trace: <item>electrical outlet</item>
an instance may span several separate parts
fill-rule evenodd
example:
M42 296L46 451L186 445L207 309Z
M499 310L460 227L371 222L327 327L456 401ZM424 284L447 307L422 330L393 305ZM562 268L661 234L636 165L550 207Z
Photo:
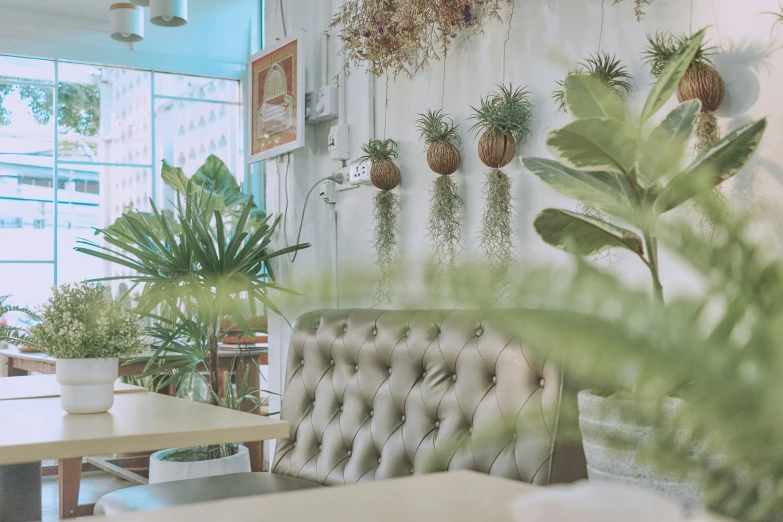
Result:
M372 161L363 161L365 162L354 163L350 165L350 183L354 185L368 184L371 183L370 176L370 172L372 165Z
M337 204L337 191L335 182L331 180L326 180L322 182L320 195L324 200L327 204Z

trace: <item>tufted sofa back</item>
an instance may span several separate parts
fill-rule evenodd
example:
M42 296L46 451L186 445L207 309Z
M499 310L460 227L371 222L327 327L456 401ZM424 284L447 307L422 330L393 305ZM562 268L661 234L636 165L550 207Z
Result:
M556 433L564 384L559 370L546 362L546 357L524 347L493 324L492 317L475 311L390 311L368 310L320 310L301 316L295 323L289 351L281 417L291 423L291 438L278 441L272 471L328 485L351 483L445 470L467 469L539 484L572 481L586 476L581 444L558 444Z

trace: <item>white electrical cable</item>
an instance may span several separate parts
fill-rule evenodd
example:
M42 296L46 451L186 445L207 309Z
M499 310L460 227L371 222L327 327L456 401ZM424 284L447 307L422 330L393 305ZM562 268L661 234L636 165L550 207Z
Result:
M315 188L321 183L325 181L330 180L335 182L339 182L343 179L337 175L331 175L323 178L319 180L311 187L306 196L303 208L302 214L295 244L299 244L301 236L304 220L306 210L307 206L310 196ZM293 263L295 260L299 251L295 251L293 255L291 262Z

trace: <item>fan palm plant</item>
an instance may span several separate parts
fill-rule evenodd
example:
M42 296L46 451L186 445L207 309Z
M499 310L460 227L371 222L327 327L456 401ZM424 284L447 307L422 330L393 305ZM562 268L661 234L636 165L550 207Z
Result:
M309 244L299 244L277 250L271 250L272 237L280 221L280 216L273 220L269 216L249 230L249 218L254 206L247 202L233 227L229 228L220 212L214 209L211 193L190 191L176 202L175 216L181 231L175 232L169 219L151 201L152 217L136 214L126 222L129 231L101 229L105 245L81 239L76 250L132 270L132 275L108 277L99 280L125 280L142 289L137 299L139 313L150 314L161 305L175 312L175 318L193 320L202 329L205 342L203 358L208 374L210 402L216 403L221 391L218 376L218 346L221 323L230 317L247 336L254 335L239 303L245 298L260 302L275 313L281 313L269 296L269 290L288 291L276 284L269 270L269 263L274 258L309 247ZM153 363L166 354L162 344L153 358ZM184 366L193 372L197 367ZM189 323L183 320L182 329ZM202 336L191 335L192 340Z
M6 302L10 297L10 295L0 295L0 342L8 342L16 344L24 344L26 336L25 331L22 327L9 325L5 321L4 316L9 313L20 313L38 321L39 317L34 312L24 307L14 305L6 304Z

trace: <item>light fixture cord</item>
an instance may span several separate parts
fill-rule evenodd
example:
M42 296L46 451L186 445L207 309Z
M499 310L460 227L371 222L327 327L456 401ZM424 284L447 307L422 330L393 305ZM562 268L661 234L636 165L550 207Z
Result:
M513 20L516 1L512 0L510 13L508 23L507 33L507 37L503 45L503 53L502 76L502 83L505 84L506 72L506 55L507 43L509 42L511 34L511 25Z

